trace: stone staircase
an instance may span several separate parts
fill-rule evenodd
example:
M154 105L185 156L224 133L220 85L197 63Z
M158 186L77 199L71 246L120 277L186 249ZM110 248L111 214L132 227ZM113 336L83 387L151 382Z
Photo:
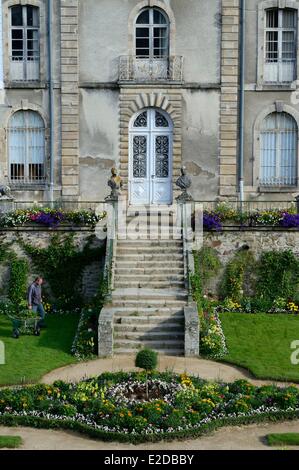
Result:
M197 349L193 347L193 335L196 344L198 335L198 313L191 309L188 303L188 291L186 282L187 274L184 246L181 230L176 228L176 220L171 214L168 220L161 216L153 219L148 212L138 215L138 224L134 214L126 219L126 224L118 223L118 235L113 259L112 278L113 289L110 302L104 308L99 319L99 356L104 357L114 354L134 354L143 347L148 347L162 354L179 356L184 354L190 356L198 354ZM189 331L193 333L189 339Z
M187 294L185 288L185 280L183 242L181 238L174 237L172 231L174 220L169 221L169 226L163 227L161 220L151 221L148 213L138 217L138 239L136 239L135 224L132 228L132 217L127 220L127 234L126 239L118 239L117 246L114 273L114 290L112 296L112 303L114 310L114 352L117 354L134 353L142 347L149 347L163 354L184 355L184 308L187 302Z

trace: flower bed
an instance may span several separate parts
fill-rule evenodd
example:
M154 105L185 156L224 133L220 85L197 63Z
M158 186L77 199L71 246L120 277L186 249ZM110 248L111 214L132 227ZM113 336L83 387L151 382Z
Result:
M203 226L205 230L209 231L213 230L218 232L222 231L224 224L234 224L243 227L279 227L289 229L299 228L299 214L295 214L295 209L285 210L276 209L264 210L257 210L244 212L231 208L227 204L223 203L218 205L214 211L204 211L203 218Z
M106 217L106 213L97 214L93 211L86 210L74 211L66 211L55 209L46 208L42 209L38 208L32 208L34 209L18 210L2 214L0 218L0 228L20 227L31 223L47 227L55 228L63 224L79 226L95 226L98 222Z
M104 440L130 442L135 443L187 437L195 437L221 426L243 424L268 420L298 419L299 415L299 389L294 386L283 388L272 386L255 387L247 381L241 380L231 384L209 383L195 377L179 376L169 372L163 373L154 372L149 375L148 387L154 386L165 395L161 398L147 400L138 397L133 400L118 400L120 389L138 383L138 388L146 383L146 373L121 373L104 373L97 378L76 384L57 382L52 386L40 384L32 387L0 390L0 423L13 426L17 424L40 428L56 428L76 430Z

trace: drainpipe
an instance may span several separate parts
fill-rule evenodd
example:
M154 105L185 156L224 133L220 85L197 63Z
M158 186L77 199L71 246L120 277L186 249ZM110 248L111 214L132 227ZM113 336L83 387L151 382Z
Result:
M245 105L244 107L245 99L244 85L245 81L245 0L240 0L240 81L239 104L239 194L241 210L243 209L244 195L244 119Z
M48 80L49 88L49 107L50 129L50 195L50 199L51 205L53 205L54 199L54 141L55 137L54 132L54 92L53 69L53 56L52 41L53 37L52 33L53 13L53 7L52 0L48 0L48 23L47 27L48 31L48 66L49 82Z

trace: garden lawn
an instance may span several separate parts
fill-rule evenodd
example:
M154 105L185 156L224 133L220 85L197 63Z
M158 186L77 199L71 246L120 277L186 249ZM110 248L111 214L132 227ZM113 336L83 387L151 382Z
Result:
M299 365L292 365L291 360L291 355L294 351L291 348L291 343L296 340L299 340L299 316L283 314L282 315L262 314L222 313L220 317L227 343L229 354L225 356L224 361L244 367L258 378L263 379L272 379L299 382Z
M7 449L14 449L19 448L22 444L23 442L21 437L17 436L0 436L0 449L6 448Z
M266 436L267 441L269 446L279 446L283 445L294 446L299 446L299 433L285 433L281 434L270 434Z
M71 347L75 334L79 318L77 314L60 316L50 316L46 318L47 329L42 330L40 337L21 335L18 340L12 338L12 325L5 315L0 315L0 340L4 342L5 346L5 365L0 365L0 386L34 383L40 380L43 375L53 370L62 366L77 362L77 361L71 354Z

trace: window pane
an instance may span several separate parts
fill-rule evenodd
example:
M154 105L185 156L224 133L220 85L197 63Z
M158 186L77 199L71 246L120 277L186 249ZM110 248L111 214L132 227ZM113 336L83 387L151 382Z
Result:
M23 181L24 179L24 168L25 170L24 164L11 164L10 167L11 168L10 171L11 172L10 176L11 180L16 181Z
M272 32L267 32L266 35L266 57L267 61L272 62L276 62L278 58L278 32L274 31Z
M149 49L137 49L136 51L136 55L137 57L141 57L148 58L149 56Z
M149 39L137 39L136 42L136 49L140 49L140 48L144 49L145 48L149 49Z
M42 164L29 164L29 178L32 182L36 181L40 181L44 179L44 165Z
M167 24L167 21L164 15L158 10L154 9L154 24Z
M28 30L27 33L27 48L28 56L30 57L39 55L39 48L38 31L36 30Z
M285 31L281 34L283 34L282 39L282 58L285 60L295 60L296 56L295 36L295 32L291 31Z
M148 38L150 34L149 28L143 27L145 28L136 28L136 38L142 38L146 37Z
M149 10L146 10L142 12L139 16L136 22L138 24L149 24Z
M12 26L23 26L22 7L23 6L19 5L17 6L11 7L11 22Z
M268 10L266 16L266 27L269 28L278 28L278 23L279 11L278 9L274 9L272 10Z
M31 6L27 6L27 26L39 27L39 9L36 7Z
M282 27L285 28L289 28L291 29L296 28L296 12L293 10L288 10L286 9L282 11Z

